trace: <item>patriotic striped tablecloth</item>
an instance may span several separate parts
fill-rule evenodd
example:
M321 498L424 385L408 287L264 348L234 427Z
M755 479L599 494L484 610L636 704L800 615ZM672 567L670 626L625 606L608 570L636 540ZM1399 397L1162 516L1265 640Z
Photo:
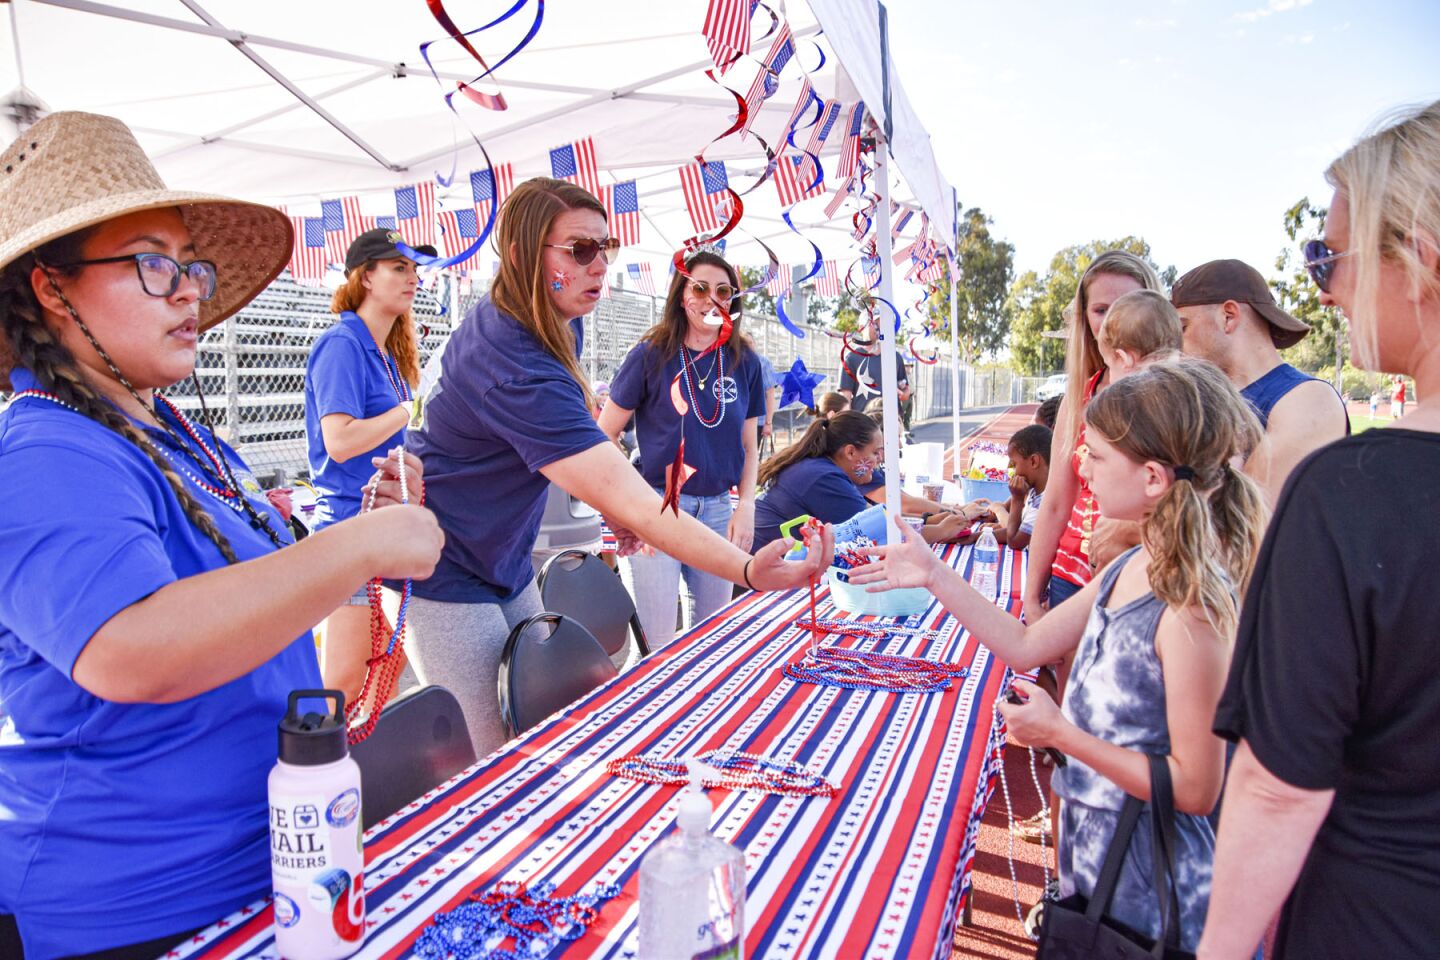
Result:
M499 880L552 881L564 896L603 880L623 887L586 935L563 949L564 958L632 958L637 952L638 870L642 856L672 828L678 790L614 778L605 773L606 759L634 753L679 757L724 747L803 762L840 786L832 799L796 798L744 791L711 790L713 833L744 849L747 873L747 958L946 958L969 879L969 866L1000 748L992 707L1007 670L936 604L905 623L934 633L892 638L879 649L970 664L969 676L944 693L899 695L796 683L780 675L784 662L801 657L806 635L791 625L808 605L805 590L782 594L747 594L659 652L372 829L366 836L367 938L358 958L401 958L433 916ZM201 933L170 957L266 958L275 956L269 904L262 900ZM1001 565L1001 594L1018 615L1025 556L1006 551ZM950 546L941 555L958 570L967 570L971 548ZM822 590L819 615L838 615Z

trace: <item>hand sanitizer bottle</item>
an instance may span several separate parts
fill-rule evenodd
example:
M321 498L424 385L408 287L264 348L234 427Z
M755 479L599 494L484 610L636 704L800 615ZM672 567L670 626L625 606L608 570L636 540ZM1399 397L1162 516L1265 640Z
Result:
M701 770L711 769L693 760L687 762L690 777L680 799L676 820L678 830L663 840L643 858L640 869L639 958L650 960L743 960L745 875L742 851L708 833L712 809L701 785Z

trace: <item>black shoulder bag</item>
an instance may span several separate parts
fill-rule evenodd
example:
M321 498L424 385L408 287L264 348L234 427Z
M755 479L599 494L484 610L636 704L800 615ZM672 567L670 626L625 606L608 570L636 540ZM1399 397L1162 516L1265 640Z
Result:
M1193 960L1195 954L1179 949L1180 925L1178 896L1174 884L1175 820L1172 785L1167 760L1164 756L1150 755L1151 809L1154 885L1161 904L1161 939L1154 940L1107 916L1129 844L1145 802L1133 797L1127 797L1098 878L1093 897L1088 900L1079 893L1045 906L1036 960Z

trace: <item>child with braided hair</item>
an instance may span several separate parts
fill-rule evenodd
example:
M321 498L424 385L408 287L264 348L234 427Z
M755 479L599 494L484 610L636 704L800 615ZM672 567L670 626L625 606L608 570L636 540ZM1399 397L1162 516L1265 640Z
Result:
M30 960L81 954L118 958L154 955L270 890L266 777L275 757L275 730L290 690L320 686L311 627L371 576L424 577L437 560L443 536L428 510L400 505L348 520L296 544L237 453L158 391L193 376L200 333L239 310L280 272L293 242L288 220L274 209L203 194L167 190L128 130L110 117L57 112L30 127L0 158L0 388L15 392L0 422L0 546L7 561L0 590L0 786L0 914L12 914ZM377 481L376 502L399 500L397 480ZM0 955L15 953L0 929Z

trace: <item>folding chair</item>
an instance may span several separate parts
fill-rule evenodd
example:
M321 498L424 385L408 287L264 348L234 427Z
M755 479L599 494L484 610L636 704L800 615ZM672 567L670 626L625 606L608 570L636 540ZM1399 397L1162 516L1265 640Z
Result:
M363 824L366 830L474 763L477 759L460 705L450 690L433 684L404 695L386 706L368 738L351 748L351 754L361 769L362 781Z
M577 620L558 614L543 611L520 622L511 630L501 656L498 681L500 712L509 736L517 736L619 673L600 643Z
M625 647L628 633L633 639L641 657L648 656L650 650L633 601L617 573L596 556L579 550L567 550L549 559L540 570L538 585L544 609L579 621L600 643L608 655L613 657Z

